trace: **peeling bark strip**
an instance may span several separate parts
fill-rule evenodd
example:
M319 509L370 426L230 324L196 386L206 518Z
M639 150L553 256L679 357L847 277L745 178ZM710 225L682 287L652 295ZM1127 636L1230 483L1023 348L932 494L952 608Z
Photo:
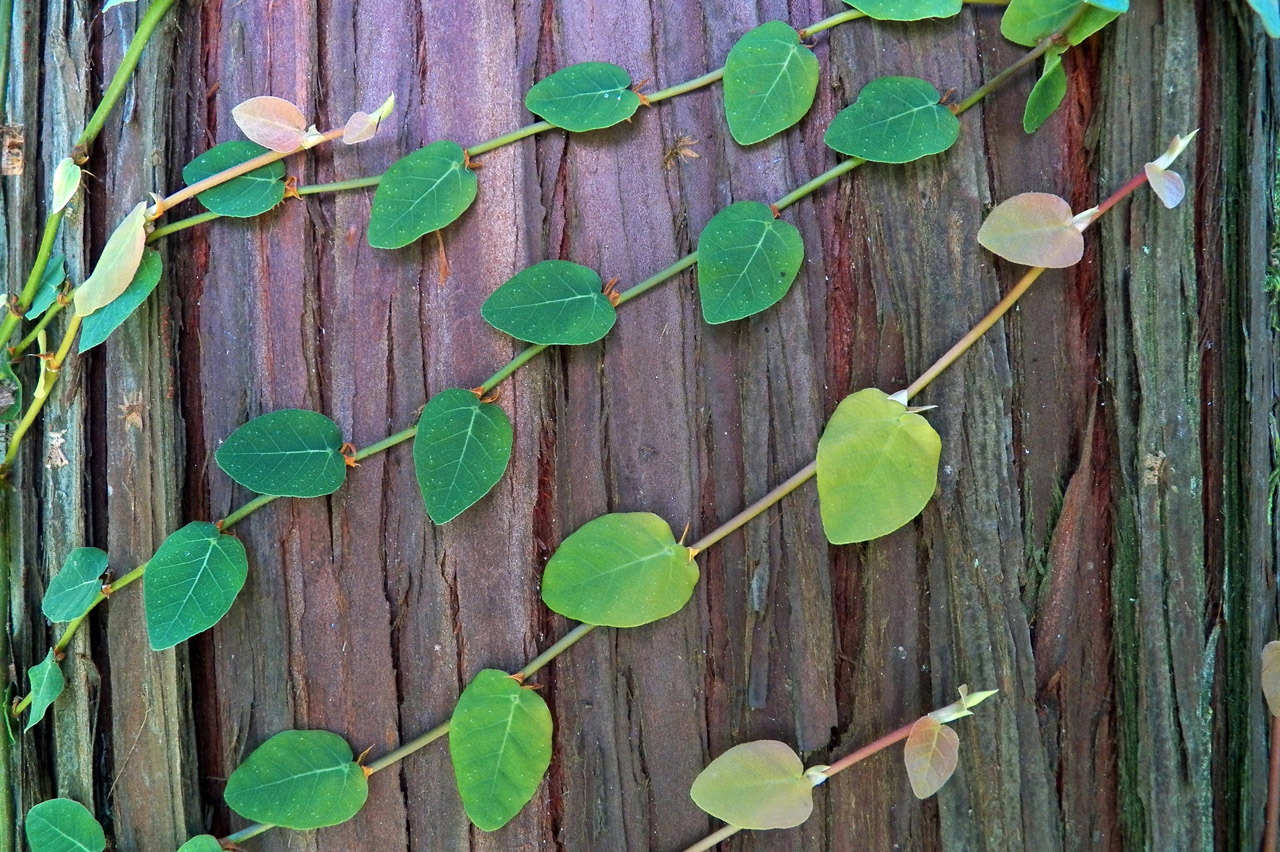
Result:
M1265 513L1278 344L1262 287L1274 184L1280 51L1220 4L1141 4L1070 61L1067 105L1032 138L1020 132L1029 76L966 117L954 150L907 167L869 166L788 212L807 248L794 289L771 311L739 324L704 326L689 275L638 300L601 344L546 354L518 372L499 399L516 429L512 465L495 491L457 520L438 529L425 520L407 447L366 459L332 499L280 502L236 528L252 559L248 584L226 620L183 652L149 653L137 594L118 596L73 647L54 724L27 735L13 754L19 811L58 791L93 806L123 852L170 852L194 832L238 828L221 803L222 781L252 748L286 727L326 728L379 753L445 719L461 686L481 667L514 668L565 629L538 601L540 566L565 535L604 511L651 511L696 531L727 517L810 459L826 414L851 389L901 387L991 306L1017 273L978 250L973 237L989 205L1023 190L1057 191L1079 208L1118 186L1177 134L1201 126L1187 206L1172 214L1141 192L1089 236L1083 265L1040 280L1019 309L923 395L944 444L939 493L919 523L867 546L827 548L810 486L705 555L699 592L683 612L645 629L597 632L539 678L557 726L552 770L530 807L492 836L468 828L442 747L373 777L368 805L352 822L317 834L268 833L252 849L681 849L708 830L687 789L709 758L748 738L782 738L819 764L952 697L961 682L1002 692L960 726L962 768L935 801L917 804L896 761L875 762L817 795L817 816L798 830L744 836L741 848L841 850L857 846L968 850L1243 849L1259 840L1265 735L1253 659L1274 630L1275 537ZM429 392L481 382L514 348L480 321L478 308L495 286L534 261L563 257L631 285L687 251L706 221L729 201L773 198L835 162L820 142L828 120L872 77L901 73L969 92L1019 54L999 37L999 11L973 7L953 21L843 26L815 39L824 74L812 116L781 139L741 149L728 140L717 87L640 110L631 123L581 136L552 133L485 155L476 206L441 235L390 253L367 247L368 192L290 201L253 223L215 222L172 239L160 294L101 353L81 361L43 426L62 433L70 466L47 470L35 441L8 509L12 600L32 616L10 624L20 671L42 657L50 637L37 613L45 576L78 543L106 546L117 574L136 565L183 520L219 518L246 497L208 462L219 442L250 417L287 406L321 409L360 447L410 423ZM229 109L254 94L289 98L326 127L395 90L400 110L372 142L290 163L304 184L372 174L427 141L477 142L528 122L521 98L536 79L573 62L606 59L662 86L715 68L741 33L772 16L803 24L832 11L817 0L757 10L750 4L457 3L453 0L237 3L186 4L150 54L91 171L104 178L62 234L74 281L100 247L113 212L151 188L175 188L181 164L234 133ZM20 2L10 115L28 127L26 172L3 182L8 281L29 265L46 169L85 118L90 65L112 68L138 14L128 5L86 22L73 7ZM664 156L694 139L697 159Z

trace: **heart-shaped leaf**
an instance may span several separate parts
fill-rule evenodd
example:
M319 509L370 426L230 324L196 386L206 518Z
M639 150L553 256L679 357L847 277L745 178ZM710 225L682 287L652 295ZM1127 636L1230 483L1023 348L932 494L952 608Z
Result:
M458 218L473 203L477 190L476 174L465 166L464 151L456 142L439 141L419 149L394 163L383 176L374 195L367 239L372 247L390 249L403 247L427 233L444 227Z
M826 144L838 152L874 162L904 163L947 150L959 137L959 121L949 108L940 103L941 97L936 88L926 81L909 77L881 77L866 84L853 104L840 111L832 121L825 135Z
M532 797L550 763L552 742L552 718L545 701L533 690L524 688L519 680L501 671L487 669L479 672L459 697L450 722L449 748L459 792L469 819L482 830L493 831L501 827L517 814Z
M1052 268L1064 268L1076 264L1083 257L1084 244L1083 237L1073 221L1073 214L1066 201L1052 194L1032 192L1014 196L994 208L978 231L977 241L989 251L1015 263Z
M947 18L958 14L962 7L964 0L845 0L846 4L863 12L869 17L879 20L912 21L928 18Z
M1034 46L1042 39L1054 33L1069 21L1079 4L1079 0L1010 0L1001 21L1001 31L1005 38L1025 46ZM1114 20L1120 12L1127 10L1127 0L1106 3L1110 6L1124 6L1118 11L1095 4L1086 9L1066 33L1067 43L1076 45Z
M106 845L105 835L100 825L83 805L70 799L59 798L45 801L33 807L26 813L25 832L32 852L103 852Z
M1260 17L1265 31L1271 38L1280 38L1280 0L1246 0Z
M526 109L553 125L574 132L605 128L630 118L641 103L639 96L630 89L631 81L627 72L617 65L601 62L583 62L561 69L535 84L525 96Z
M1145 164L1145 171L1149 185L1166 208L1171 209L1177 207L1184 199L1186 191L1183 179L1179 173L1175 171L1159 167L1155 162Z
M247 577L248 564L244 546L231 536L222 534L213 523L193 522L172 533L163 543L147 564L144 582L144 600L147 629L152 649L157 651L167 649L213 626L229 609Z
M66 622L83 615L100 594L102 586L102 576L108 568L108 554L98 548L83 547L75 549L69 554L60 571L49 583L42 602L42 610L46 618L53 622Z
M341 431L335 422L318 412L299 409L287 409L269 413L253 419L234 431L214 454L217 463L233 480L256 493L305 498L331 494L344 484L347 465L340 449L343 443Z
M66 278L65 263L65 256L58 254L51 257L47 263L34 297L28 310L24 317L28 319L34 319L41 315L56 300L60 288Z
M751 316L775 304L787 293L803 262L804 246L799 231L789 223L775 217L771 209L764 204L747 201L732 204L714 216L701 233L698 244L698 283L703 316L708 323L717 324Z
M79 352L83 353L105 341L149 296L159 283L162 273L162 265L159 253L152 249L147 248L131 282L118 297L102 308L84 319L78 344Z
M690 598L699 575L692 551L676 541L667 522L650 513L613 513L593 519L566 538L547 563L542 582L542 599L550 609L577 621L604 626L633 627L655 621L680 610Z
M24 730L29 730L41 721L49 707L63 691L65 683L64 677L55 657L55 651L51 648L42 662L30 668L28 673L31 699L28 716L28 721Z
M761 141L794 125L807 113L814 99L819 75L819 64L811 50L800 43L797 31L781 21L769 21L744 34L732 47L726 60L723 89L725 111L731 134L740 145L747 145Z
M21 382L7 359L0 359L0 423L12 422L18 419L22 413L23 390Z
M888 534L917 517L934 493L941 448L939 436L922 416L909 412L903 404L876 389L864 389L845 398L834 412L819 441L817 452L817 483L822 523L828 540L836 544L866 541Z
M920 799L925 799L935 794L950 778L957 767L959 739L955 731L931 716L923 716L913 726L904 746L904 761L913 792Z
M284 199L286 170L283 161L275 161L200 193L196 198L209 211L225 216L243 218L257 216L275 207ZM199 155L184 167L182 173L184 182L189 186L214 175L249 161L265 153L268 149L251 141L235 140L222 143Z
M564 260L547 260L522 270L496 290L483 304L480 314L495 328L521 340L544 345L578 345L592 343L604 337L613 326L616 319L615 309L603 292L599 274L584 266Z
M216 838L210 835L199 835L192 838L179 847L178 852L223 852L222 846Z
M1042 74L1030 93L1024 111L1023 125L1025 133L1034 133L1056 110L1065 96L1067 85L1066 73L1062 67L1061 60L1065 47L1055 46L1046 53Z
M49 213L55 213L63 209L70 201L80 186L82 171L72 158L68 157L60 161L55 169L53 179L53 195Z
M363 768L354 761L351 748L343 738L331 732L316 730L290 730L276 734L256 749L231 775L227 782L224 798L230 808L245 819L298 830L306 830L339 824L353 817L367 800L368 784Z
M1270 711L1273 716L1280 716L1280 641L1273 641L1265 644L1262 655L1261 685Z
M146 240L146 202L139 202L111 234L91 274L75 292L75 312L77 316L86 317L108 304L121 294L131 283L142 259Z
M483 497L500 479L509 461L513 440L513 431L505 410L494 404L480 401L470 390L448 389L432 397L423 410L415 438L413 451L416 474L429 516L437 524L447 523Z
M801 760L789 746L779 741L763 740L735 746L718 757L697 776L691 790L691 797L697 806L709 814L735 827L756 830L790 828L802 824L812 813L812 781L807 777Z
M289 153L301 147L306 139L308 123L298 107L289 101L271 96L258 96L245 101L232 109L232 118L248 139L277 152Z

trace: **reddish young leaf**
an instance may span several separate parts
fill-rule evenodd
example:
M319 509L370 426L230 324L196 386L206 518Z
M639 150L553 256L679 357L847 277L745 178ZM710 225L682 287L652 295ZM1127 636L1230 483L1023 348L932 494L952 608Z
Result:
M958 763L958 736L955 731L930 716L924 716L915 723L906 741L904 751L904 762L914 794L920 799L928 798L938 791L952 776Z
M1271 641L1265 646L1262 652L1262 661L1261 684L1270 711L1273 716L1280 716L1280 641Z
M268 96L259 96L241 103L232 110L232 118L250 140L277 152L292 152L302 145L306 137L307 122L298 107L284 99Z
M351 115L344 126L344 131L341 139L344 144L351 145L366 141L375 135L378 127L378 122L370 114L360 111Z
M1167 209L1171 209L1179 205L1185 196L1185 185L1182 177L1178 172L1160 167L1153 161L1144 166L1149 185Z
M993 253L1019 264L1056 268L1068 267L1078 262L1083 254L1083 238L1073 220L1072 210L1064 199L1047 193L1022 193L996 206L978 231L978 242Z

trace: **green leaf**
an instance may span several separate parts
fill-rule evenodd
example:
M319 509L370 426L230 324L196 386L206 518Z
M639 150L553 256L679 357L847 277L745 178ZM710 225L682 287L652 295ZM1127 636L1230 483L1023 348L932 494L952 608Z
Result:
M108 554L99 549L91 547L81 547L75 549L69 554L60 571L49 583L42 602L42 610L46 618L53 622L66 622L83 615L101 592L103 575L108 567Z
M1057 46L1050 49L1046 54L1042 74L1029 95L1024 112L1023 126L1026 133L1033 133L1055 112L1065 95L1067 87L1066 73L1061 64L1061 58L1066 47Z
M206 209L224 216L244 218L260 215L278 205L284 198L286 169L283 161L276 161L200 193L196 198ZM188 186L257 157L269 151L266 147L247 140L235 140L219 144L198 156L182 169L183 180Z
M1118 15L1128 11L1129 5L1129 0L1083 0L1087 5L1115 13Z
M159 252L149 248L144 250L143 257L131 282L119 296L107 305L84 319L78 344L79 352L83 353L105 341L149 296L159 283L163 271Z
M58 163L53 176L53 197L49 212L55 213L63 209L70 201L80 186L82 173L80 168L71 157L66 157Z
M585 266L562 260L547 260L522 270L492 293L482 306L481 314L493 327L523 341L548 345L580 345L594 342L604 337L615 324L616 310L603 292L600 275Z
M771 209L763 203L746 201L732 204L714 216L701 233L698 243L698 283L703 315L707 323L718 324L751 316L775 304L787 293L803 262L804 248L800 232L789 223L775 217Z
M178 852L223 852L221 845L217 839L210 835L199 835L192 838L179 847Z
M147 565L144 582L144 596L146 623L152 649L157 651L169 648L213 626L229 609L247 577L248 563L243 545L231 536L222 534L214 524L194 521L173 533L164 541Z
M105 835L101 827L88 810L78 802L68 799L59 798L45 801L31 808L26 814L25 831L32 852L103 852L106 845Z
M1280 0L1247 0L1248 4L1255 10L1260 17L1265 31L1271 38L1280 38Z
M867 16L877 20L912 21L928 18L947 18L957 15L962 8L963 0L845 0L846 4L864 12Z
M797 31L781 21L770 21L746 33L732 47L726 60L723 89L726 116L732 136L742 146L761 141L794 125L807 113L814 99L819 75L819 64L811 50L801 44Z
M139 202L116 228L109 238L91 274L75 292L75 312L77 316L86 317L108 304L121 294L129 285L142 260L146 237L146 202Z
M367 779L361 766L354 762L351 748L342 737L328 731L312 730L290 730L276 734L256 749L231 775L227 783L224 798L230 808L245 819L298 830L306 830L339 824L353 817L364 804L368 793Z
M486 494L500 479L509 461L513 440L512 426L504 410L495 404L482 402L469 390L447 389L431 398L424 409L419 422L413 450L416 474L430 518L437 524L443 524L456 517Z
M608 127L630 118L641 104L639 96L630 89L631 81L627 72L617 65L601 62L583 62L561 69L535 84L526 95L525 104L529 111L555 126L574 132L586 131Z
M1264 646L1261 656L1262 664L1260 682L1269 709L1272 715L1280 718L1280 641L1273 640Z
M47 710L62 692L66 683L55 656L55 651L51 648L42 662L32 667L28 672L30 687L31 701L28 712L28 721L24 730L29 730L42 720Z
M959 137L959 121L949 108L940 104L941 95L928 81L910 77L881 77L866 84L853 104L840 111L832 121L825 135L826 144L838 152L875 162L904 163L948 150Z
M368 242L375 248L393 249L405 246L427 233L444 227L454 221L470 206L477 193L477 180L474 172L465 167L464 151L456 142L438 141L417 150L394 163L385 173L374 196L368 232Z
M1003 202L993 209L978 231L978 243L990 251L1014 263L1052 268L1064 268L1079 262L1083 254L1084 243L1068 203L1060 197L1045 193L1022 193Z
M21 381L13 370L11 365L7 358L0 358L0 423L16 421L23 413L22 405L23 397Z
M1005 38L1025 46L1033 46L1066 24L1080 4L1079 0L1010 0L1001 21L1001 31ZM1118 12L1093 5L1086 9L1066 34L1068 44L1077 45L1118 17ZM1127 11L1127 2L1107 4L1114 6L1124 5L1120 11Z
M716 758L695 779L690 794L696 805L709 814L735 827L756 830L790 828L802 824L811 815L813 782L807 777L801 760L789 746L779 741L763 740L735 746Z
M60 254L51 257L46 266L31 305L24 318L35 319L42 314L56 300L60 287L66 278L65 263L65 257Z
M952 776L958 764L958 754L959 738L955 731L927 714L913 725L904 747L904 763L915 796L923 800L935 794Z
M318 412L299 409L286 409L259 416L235 430L216 451L215 458L220 468L236 482L256 493L303 498L332 494L345 482L347 464L340 450L343 443L341 431L335 422Z
M545 701L533 690L523 688L520 681L501 671L488 669L479 672L459 697L450 722L449 748L459 792L469 819L482 830L495 831L514 817L533 796L550 763L552 743L552 719Z
M547 563L542 584L542 599L551 610L583 623L614 627L636 627L678 612L690 598L699 575L693 551L676 541L667 522L651 513L614 513L595 518L567 537Z
M864 389L845 398L836 409L819 440L817 452L817 482L822 523L829 542L837 544L865 541L883 536L903 526L919 514L934 493L941 448L939 436L922 416L908 412L903 404L876 389Z

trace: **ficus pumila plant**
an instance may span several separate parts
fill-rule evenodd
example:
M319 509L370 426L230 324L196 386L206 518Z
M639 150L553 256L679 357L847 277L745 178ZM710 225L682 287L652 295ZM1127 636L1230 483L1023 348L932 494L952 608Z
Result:
M932 83L907 76L873 79L827 128L825 144L848 158L771 203L738 201L716 214L699 235L696 251L625 290L572 260L545 260L518 273L491 294L481 314L494 328L530 345L478 387L446 389L427 400L417 424L359 450L346 441L336 423L318 412L285 409L258 416L230 434L215 455L220 470L258 496L216 523L193 522L172 533L146 563L107 582L109 555L93 547L77 548L47 587L43 615L66 626L56 645L28 672L29 690L6 715L11 724L25 712L28 730L43 718L64 687L58 661L74 633L98 604L141 579L145 586L146 626L153 650L167 649L213 626L229 611L249 572L248 554L230 530L256 510L280 497L313 498L335 493L358 461L409 441L428 518L446 524L483 498L506 470L513 442L511 421L495 402L499 384L547 347L592 344L609 334L619 306L696 265L701 314L708 323L729 323L765 311L785 296L804 259L804 241L782 213L818 189L867 163L904 163L945 152L959 137L962 114L1020 71L1043 59L1043 72L1028 101L1024 126L1030 133L1056 108L1066 90L1061 55L1125 11L1127 0L1010 0L1001 32L1032 50L965 99L949 104ZM465 687L449 720L367 764L340 736L326 731L282 731L257 747L227 781L226 803L253 825L221 840L197 836L182 852L219 849L276 826L302 830L337 824L356 814L366 799L368 777L446 735L465 812L478 828L495 831L532 798L550 762L552 717L528 679L596 627L626 628L651 623L683 608L698 581L697 556L814 477L824 531L833 545L872 540L912 522L935 492L941 439L910 400L1005 314L1044 269L1077 263L1083 250L1082 231L1128 193L1148 182L1170 208L1182 198L1182 180L1169 168L1191 136L1175 142L1105 202L1077 215L1057 197L1030 192L996 206L976 237L983 247L1009 260L1034 267L974 329L908 387L891 394L871 387L849 395L830 417L811 463L719 527L686 546L663 518L644 512L603 514L567 536L546 565L541 596L549 609L581 623L516 673L484 669ZM392 251L451 224L469 207L480 189L475 157L552 128L583 133L629 120L643 107L721 80L730 135L744 146L772 137L804 119L819 84L819 64L804 42L816 33L856 19L914 20L958 14L961 0L849 0L852 8L800 30L774 20L743 34L719 70L647 95L621 67L599 61L567 67L536 83L525 102L540 121L469 148L448 140L434 141L396 161L385 174L308 187L291 182L281 160L327 141L366 141L394 107L394 98L323 133L288 101L260 96L245 100L232 115L248 139L222 142L183 168L184 189L135 204L111 234L90 276L72 287L51 248L63 210L78 193L89 133L54 171L51 210L35 265L5 320L4 339L12 339L22 318L35 323L11 351L40 347L40 376L25 406L18 377L5 365L15 401L2 414L15 425L0 473L9 471L24 434L36 421L77 338L81 353L105 340L157 286L162 276L159 255L145 246L166 235L221 217L253 218L291 197L376 187L366 238L371 246ZM795 825L814 785L873 752L861 750L829 767L804 769L785 745L744 744L713 763L694 786L694 802L736 829ZM961 700L877 741L874 751L906 738L909 776L916 792L931 796L955 767L954 733L945 726L992 693L962 693ZM27 812L27 836L34 852L54 852L68 835L89 852L105 848L105 834L85 807L55 798ZM173 0L155 0L135 40L139 51ZM164 226L156 221L191 197L208 211ZM777 776L739 809L745 774ZM45 345L53 322L69 313L55 351Z

